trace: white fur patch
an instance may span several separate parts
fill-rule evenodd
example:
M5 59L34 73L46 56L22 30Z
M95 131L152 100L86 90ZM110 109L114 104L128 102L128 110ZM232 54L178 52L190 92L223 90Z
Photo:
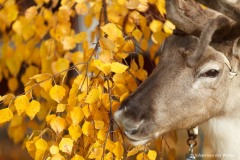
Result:
M225 160L231 160L229 159L235 160L239 160L240 158L240 151L239 153L240 145L240 135L239 137L240 129L240 125L239 127L240 122L240 118L238 117L228 116L230 117L218 117L210 119L208 123L207 121L206 128L207 132L210 138L210 143L211 141L214 151L215 149L216 154L224 156L226 157L222 157L218 159Z
M228 3L235 3L239 0L227 0Z

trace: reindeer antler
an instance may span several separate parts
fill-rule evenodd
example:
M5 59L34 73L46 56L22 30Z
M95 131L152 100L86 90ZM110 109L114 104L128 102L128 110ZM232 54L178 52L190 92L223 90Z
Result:
M179 29L191 35L199 36L204 26L204 25L210 17L211 18L216 17L214 13L202 9L199 4L191 0L167 0L166 2L167 18L174 23L177 27Z
M232 2L232 3L226 0L195 0L198 2L203 4L208 7L221 13L225 15L239 23L240 21L240 0L239 0Z
M166 3L167 14L167 18L175 24L177 28L191 35L199 37L198 45L195 51L192 55L190 55L187 61L187 65L190 67L194 67L198 62L202 56L206 49L209 44L213 39L217 41L223 37L230 33L231 29L237 28L239 25L228 17L219 13L213 11L209 9L204 9L197 3L192 0L167 0ZM234 29L234 33L237 31ZM198 0L201 1L206 1L204 0Z
M220 15L214 19L209 20L208 22L203 29L200 36L196 50L193 53L187 60L187 64L189 67L193 67L196 66L203 53L206 51L207 47L212 40L212 37L216 30L220 29L227 26L230 27L228 19L225 19L227 18Z

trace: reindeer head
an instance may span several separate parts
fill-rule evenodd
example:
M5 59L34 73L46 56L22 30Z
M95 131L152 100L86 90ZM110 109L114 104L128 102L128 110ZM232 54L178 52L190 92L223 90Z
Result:
M206 121L213 117L225 114L231 109L225 107L226 103L230 103L229 92L236 83L234 78L237 74L239 58L238 51L238 30L239 24L233 13L226 13L224 9L222 14L218 13L209 9L203 9L195 2L191 0L166 0L167 17L181 30L187 34L181 35L173 35L166 39L161 49L161 58L160 62L150 77L141 84L134 93L127 98L116 112L114 116L117 123L131 143L136 145L143 144L156 137L169 131L179 129L187 129L193 127ZM214 0L214 2L224 4L229 7L236 8L222 0ZM207 0L199 0L207 6Z

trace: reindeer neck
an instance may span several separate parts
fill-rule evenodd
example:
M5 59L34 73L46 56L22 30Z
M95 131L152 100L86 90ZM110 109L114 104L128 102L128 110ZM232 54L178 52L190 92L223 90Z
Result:
M229 96L226 103L225 109L226 114L212 118L204 125L204 128L208 137L217 156L219 156L218 159L225 160L236 159L240 159L240 150L239 152L240 146L240 82L240 75L238 75L235 79L233 85L230 89Z
M213 149L215 153L215 157L222 160L236 159L240 159L240 154L239 150L240 146L240 118L238 117L218 117L216 118L212 118L206 125L206 132Z

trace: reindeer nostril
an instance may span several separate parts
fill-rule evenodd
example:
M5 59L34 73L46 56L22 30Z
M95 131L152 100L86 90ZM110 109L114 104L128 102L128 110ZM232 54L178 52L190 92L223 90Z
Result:
M129 134L132 135L137 133L138 129L125 129L125 134Z

